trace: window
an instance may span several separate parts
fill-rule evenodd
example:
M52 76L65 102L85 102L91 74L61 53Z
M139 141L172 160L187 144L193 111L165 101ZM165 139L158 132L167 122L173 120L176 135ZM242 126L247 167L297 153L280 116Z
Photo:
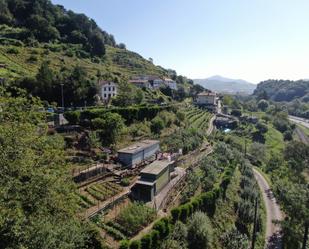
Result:
M108 90L111 91L111 88L109 86Z
M104 98L106 98L106 94L104 94Z
M108 95L109 99L111 96L110 92Z
M106 91L106 87L104 87L104 91Z
M115 87L113 87L113 91L115 91Z

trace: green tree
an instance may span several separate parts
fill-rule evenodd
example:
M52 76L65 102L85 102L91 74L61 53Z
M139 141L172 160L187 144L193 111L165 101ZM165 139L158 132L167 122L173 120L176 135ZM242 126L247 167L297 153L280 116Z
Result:
M164 120L163 122L162 118L158 117L155 117L151 122L151 126L150 126L152 133L156 134L160 134L161 130L164 129L165 125L164 124Z
M36 100L29 101L23 98L0 97L1 106L0 119L0 215L0 248L62 248L66 249L85 248L88 236L82 224L76 215L78 211L74 193L74 187L69 175L63 151L64 142L60 136L47 136L45 127L41 126L44 116L36 111L40 106Z
M189 249L206 249L211 248L211 244L213 240L213 232L210 220L206 214L202 212L197 212L193 214L188 223L188 239Z
M269 104L267 100L263 99L261 99L258 103L258 108L263 111L266 111L269 106Z
M115 144L124 127L124 122L122 118L119 114L107 112L103 114L101 118L96 118L92 120L92 124L94 128L94 129L98 130L98 134L103 145L108 145Z

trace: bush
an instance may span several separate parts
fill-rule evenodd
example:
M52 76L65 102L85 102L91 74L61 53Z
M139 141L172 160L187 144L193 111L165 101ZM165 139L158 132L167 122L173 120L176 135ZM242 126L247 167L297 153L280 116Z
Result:
M129 246L129 249L140 249L141 248L141 244L139 240L135 240L131 242Z
M120 180L122 181L119 183L123 186L125 186L125 187L130 185L130 179L128 178L124 178Z
M8 48L7 51L8 54L19 54L19 50L17 48L11 47L12 48Z
M155 230L153 230L150 235L151 235L152 247L153 248L158 248L160 240L159 242L159 232Z
M141 242L141 249L150 249L154 248L152 246L152 238L151 234L146 234L146 235L142 237Z
M178 207L174 208L171 210L171 212L173 222L177 222L175 221L179 220L180 214L180 208Z
M130 244L128 240L122 240L120 243L119 249L128 249L129 248L129 244Z
M28 58L28 62L29 62L33 63L38 61L38 57L34 55L32 55Z
M197 212L192 215L192 216L188 222L188 239L189 249L206 249L210 248L213 238L213 232L212 228L211 223L207 215L202 212Z
M161 130L163 130L165 127L164 121L159 117L155 117L151 122L151 127L150 125L151 131L152 133L156 134L160 134Z
M155 210L148 207L147 206L137 202L134 203L130 204L126 207L127 208L122 209L118 216L116 217L116 221L121 225L122 225L127 232L128 235L133 235L140 230L146 225L153 221L156 216L156 212Z
M235 109L231 111L231 115L238 117L239 117L243 114L242 113L240 109Z

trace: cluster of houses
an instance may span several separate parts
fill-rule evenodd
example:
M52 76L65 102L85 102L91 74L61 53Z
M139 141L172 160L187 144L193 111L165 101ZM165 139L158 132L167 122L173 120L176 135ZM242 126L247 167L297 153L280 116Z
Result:
M177 83L173 80L169 78L162 78L155 76L137 76L139 77L135 77L128 81L128 83L136 86L136 87L154 90L156 89L160 89L162 87L168 87L173 90L177 90ZM101 80L100 82L99 80L100 95L101 99L105 102L112 98L116 96L118 92L118 84L114 82L110 81Z

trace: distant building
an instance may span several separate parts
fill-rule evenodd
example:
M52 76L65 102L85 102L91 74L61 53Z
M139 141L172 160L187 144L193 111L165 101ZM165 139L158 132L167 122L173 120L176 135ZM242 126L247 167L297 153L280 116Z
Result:
M155 161L149 165L141 171L139 180L134 185L131 190L132 197L135 199L146 202L152 201L155 196L169 183L171 179L170 172L170 168L173 162L167 161Z
M118 85L116 83L109 81L101 81L99 82L101 97L103 101L107 101L113 97L115 97L117 95L118 89Z
M132 79L134 80L129 80L129 84L135 85L136 86L140 88L151 88L151 85L148 80L142 79Z
M160 149L159 141L157 140L144 140L140 142L139 142L128 147L120 150L118 152L118 160L125 166L129 167L133 167L142 162L154 156Z
M217 112L218 108L218 98L216 93L212 92L202 92L197 95L196 102L195 102L197 106L203 107L213 112Z
M177 90L177 83L171 79L167 78L164 79L164 84L173 90Z
M164 86L164 80L160 78L157 78L152 81L152 85L153 89L158 89L163 86Z

